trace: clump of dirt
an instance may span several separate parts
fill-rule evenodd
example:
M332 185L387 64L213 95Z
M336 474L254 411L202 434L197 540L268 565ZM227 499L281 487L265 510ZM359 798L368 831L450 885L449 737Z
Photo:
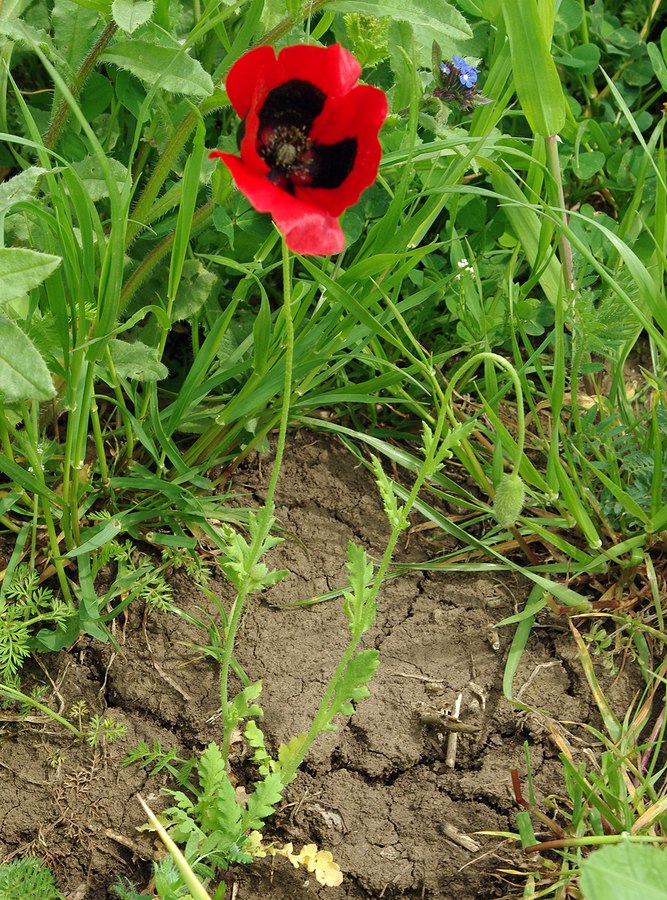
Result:
M446 571L409 574L386 582L379 599L377 621L366 642L380 651L382 661L368 697L338 731L320 737L264 837L330 849L346 876L340 889L324 889L282 858L231 869L226 876L230 896L243 900L324 897L357 900L406 897L466 900L513 895L497 870L518 865L510 844L475 832L513 830L516 807L509 772L514 766L525 776L524 741L529 743L533 775L542 794L561 789L554 722L517 710L502 698L502 675L512 631L494 625L521 607L528 587L511 576L453 575ZM135 797L139 791L157 812L166 804L160 788L171 783L167 769L154 773L118 763L138 742L175 748L183 760L219 737L219 699L216 667L199 648L207 636L182 617L149 612L135 603L115 626L115 646L83 638L67 651L42 660L57 707L67 715L73 703L85 701L84 717L96 714L127 726L126 738L93 748L67 735L40 716L0 712L0 860L35 852L55 869L61 889L78 900L103 900L119 875L145 886L150 879L150 860L162 852L149 835L135 831L146 820ZM389 531L372 478L335 441L303 432L293 437L278 492L278 519L287 540L270 553L270 563L290 574L270 591L252 599L239 636L237 658L253 680L262 679L263 729L272 747L307 728L348 639L340 600L280 608L343 586L347 543L352 539L379 559ZM532 635L515 680L518 698L572 722L598 721L560 620L552 619ZM234 486L241 503L260 503L269 476L255 462L238 475ZM189 613L215 610L209 599L182 573L172 577L177 605ZM402 557L424 558L427 548L414 536ZM629 698L627 678L622 675L614 687L621 704ZM447 731L447 714L458 709L463 731ZM208 587L228 600L230 587L216 578Z

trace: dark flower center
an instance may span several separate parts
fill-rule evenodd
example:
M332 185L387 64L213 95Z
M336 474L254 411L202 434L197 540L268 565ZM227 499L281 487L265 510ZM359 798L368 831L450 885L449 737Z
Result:
M266 176L277 186L293 194L297 186L304 186L337 189L353 169L357 151L357 142L355 138L346 138L331 145L319 144L311 140L309 136L314 122L324 107L327 95L310 82L298 79L291 79L269 92L259 112L259 125L257 137L257 152L269 167L270 171Z

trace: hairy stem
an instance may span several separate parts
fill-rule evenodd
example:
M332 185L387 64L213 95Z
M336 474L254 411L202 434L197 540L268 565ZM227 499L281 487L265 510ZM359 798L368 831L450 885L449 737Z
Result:
M106 26L84 60L73 82L69 87L72 97L76 98L79 94L96 65L99 57L105 50L117 30L117 24L112 20ZM70 106L67 99L63 97L57 108L43 142L47 149L54 149L70 114Z

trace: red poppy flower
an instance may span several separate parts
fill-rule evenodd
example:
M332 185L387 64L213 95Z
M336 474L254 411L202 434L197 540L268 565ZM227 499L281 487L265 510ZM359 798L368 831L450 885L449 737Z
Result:
M239 189L259 212L269 212L284 235L289 248L298 253L327 255L341 251L346 243L338 218L345 209L357 202L362 191L374 182L381 157L378 133L388 113L385 93L371 86L356 84L362 69L356 59L340 45L325 47L295 45L282 49L277 57L273 48L263 46L248 52L233 65L226 80L226 90L233 107L246 124L239 157L215 150L209 156L218 157L228 166Z

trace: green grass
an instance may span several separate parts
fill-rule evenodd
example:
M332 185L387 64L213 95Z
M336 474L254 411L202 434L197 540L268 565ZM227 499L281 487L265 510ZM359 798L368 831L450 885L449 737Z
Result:
M517 570L533 582L526 608L499 625L516 627L503 681L507 698L536 615L546 606L564 616L599 614L607 618L575 645L607 730L597 736L605 749L595 771L579 770L563 747L563 771L570 798L560 869L527 877L546 896L560 896L577 877L580 847L595 844L597 813L616 832L664 839L664 790L657 749L646 763L641 705L618 722L595 683L589 647L609 654L608 632L620 629L646 683L646 698L658 698L664 645L664 536L667 531L667 297L667 185L662 97L667 86L665 12L650 0L543 3L392 3L368 0L361 20L347 3L241 0L229 4L70 0L6 0L0 12L0 440L0 528L14 547L0 584L0 670L4 695L20 701L20 664L29 653L61 650L83 632L107 641L108 623L140 595L168 609L167 572L180 565L201 579L196 543L202 533L215 544L238 601L205 628L220 669L223 772L233 728L257 715L253 685L234 659L236 629L249 594L279 578L261 560L274 541L272 504L288 427L300 425L334 434L374 473L393 530L387 553L375 569L352 548L345 604L351 641L311 727L257 783L274 787L256 822L263 823L319 732L364 691L377 662L356 651L385 578L405 570L390 563L394 545L413 510L457 542L454 550L419 563L421 569ZM382 133L384 154L377 182L342 219L348 247L338 258L292 257L267 216L256 213L206 151L234 148L238 121L223 90L226 72L250 46L339 40L365 63L363 79L387 91L390 113ZM279 451L264 511L229 510L221 490L251 451L264 451L277 428ZM440 61L457 55L480 67L477 92L465 110L438 95ZM123 542L141 540L164 552L157 576L130 559ZM221 831L240 847L250 825L241 815ZM101 592L96 573L112 560L116 582ZM622 759L624 791L610 788L609 779ZM230 672L241 678L242 694L230 697Z

